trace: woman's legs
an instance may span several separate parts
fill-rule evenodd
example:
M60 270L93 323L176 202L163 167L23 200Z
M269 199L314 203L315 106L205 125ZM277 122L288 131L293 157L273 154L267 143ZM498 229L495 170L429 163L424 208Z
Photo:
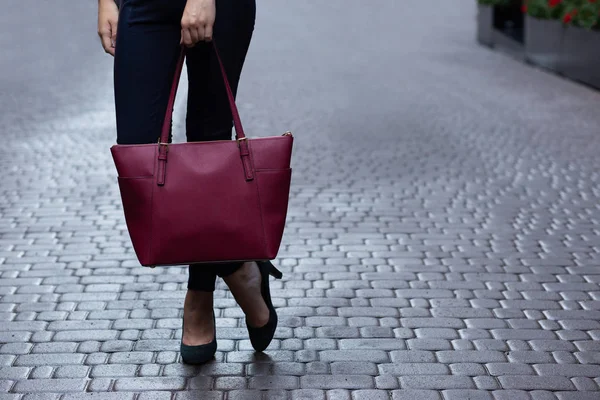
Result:
M117 118L117 143L122 144L154 143L158 140L165 113L171 83L179 53L180 21L186 0L122 0L115 59L115 98ZM223 277L253 326L261 326L268 309L262 300L259 283L260 275L255 263L202 264L189 267L188 291L184 307L185 329L182 340L188 345L208 344L213 338L212 295L217 274ZM188 141L226 140L231 138L232 119L218 63L212 51L211 44L200 43L188 51L187 59L189 87L186 129ZM255 0L217 0L217 16L214 28L214 38L225 66L228 78L235 93L252 34L255 17Z
M164 118L176 64L180 51L180 21L186 0L124 0L121 5L114 68L114 82L117 125L117 144L140 144L157 142ZM196 269L194 283L186 295L184 309L185 329L183 333L183 342L188 345L197 345L211 342L214 336L212 313L212 293L216 276L214 269L210 267Z

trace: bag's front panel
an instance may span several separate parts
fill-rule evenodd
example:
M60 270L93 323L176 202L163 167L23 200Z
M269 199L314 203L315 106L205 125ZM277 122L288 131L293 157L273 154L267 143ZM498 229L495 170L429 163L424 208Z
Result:
M166 164L165 186L156 186L154 191L153 214L153 252L158 264L166 264L255 259L265 256L265 243L262 217L256 180L246 181L237 142L233 141L174 145L169 146L168 160Z

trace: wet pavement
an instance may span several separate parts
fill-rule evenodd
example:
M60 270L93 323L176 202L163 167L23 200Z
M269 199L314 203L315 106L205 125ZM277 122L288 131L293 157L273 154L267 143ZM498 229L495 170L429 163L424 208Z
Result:
M180 267L148 269L137 264L125 227L109 148L115 140L111 61L97 41L95 4L29 1L6 4L0 17L0 140L0 169L5 172L0 188L0 400L326 399L331 400L599 400L600 388L600 93L521 63L475 44L475 2L452 0L433 6L421 1L382 1L374 6L358 0L302 1L260 0L256 30L239 91L239 107L249 136L278 135L289 129L295 132L294 173L287 228L277 261L285 279L270 283L281 322L274 341L263 356L252 353L241 311L220 280L215 295L219 349L215 361L199 368L182 365L178 353L187 269ZM184 84L175 117L176 139L182 141Z

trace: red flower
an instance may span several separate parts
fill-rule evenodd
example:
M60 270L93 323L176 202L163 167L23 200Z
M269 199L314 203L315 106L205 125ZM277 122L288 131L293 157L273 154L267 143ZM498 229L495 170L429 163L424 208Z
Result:
M562 1L563 0L548 0L548 3L549 7L553 8L559 5Z
M522 14L523 13L527 13L527 4L523 4L521 7Z
M569 13L564 16L563 21L566 24L570 23L577 14L578 10L576 8Z

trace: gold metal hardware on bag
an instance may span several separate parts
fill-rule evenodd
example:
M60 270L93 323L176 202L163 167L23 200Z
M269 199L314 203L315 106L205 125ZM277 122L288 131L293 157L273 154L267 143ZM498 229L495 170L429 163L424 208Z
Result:
M248 140L248 139L247 137L244 137L236 139L238 142L246 140Z

